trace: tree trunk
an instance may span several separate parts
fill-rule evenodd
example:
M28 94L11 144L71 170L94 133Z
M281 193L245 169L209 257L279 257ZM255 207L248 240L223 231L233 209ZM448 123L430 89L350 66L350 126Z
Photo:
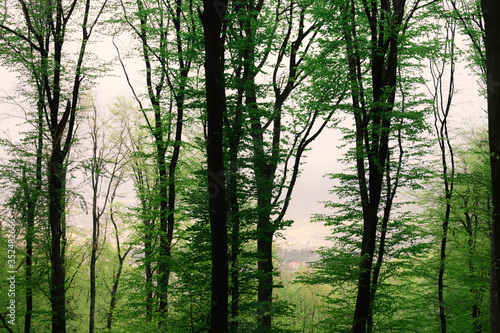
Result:
M223 18L227 7L227 1L217 1L203 0L204 11L200 14L204 32L205 54L206 96L208 129L207 152L209 199L209 219L210 217L212 264L210 333L223 333L228 332L228 257L226 201L225 186L223 144L223 116L226 111L225 88L223 72L224 68L223 54L224 50L224 42L221 35Z
M166 258L169 260L171 256L171 251L175 221L176 182L175 174L178 163L182 140L183 121L186 86L190 65L185 62L183 58L183 49L181 37L181 0L176 0L176 14L173 20L176 31L176 38L178 54L178 65L180 70L180 74L178 91L174 94L176 102L177 115L176 120L175 135L175 139L168 169L168 203L167 214L166 243ZM166 289L168 289L171 268L169 263L164 274L165 276L163 283ZM164 307L168 306L165 294L165 301L161 309L164 313Z
M119 262L118 270L114 279L112 288L111 293L111 298L108 312L107 317L107 324L106 326L109 331L111 331L113 315L114 310L116 306L118 300L117 295L118 289L123 267L124 262L128 254L132 249L130 245L123 255L121 255L120 247L120 243L117 225L114 219L113 211L111 211L110 218L114 227L115 231L117 251L117 255ZM113 194L114 199L115 194Z
M363 229L358 280L358 290L352 330L353 333L365 333L367 329L367 323L373 303L371 285L373 262L377 237L377 230L379 221L378 214L381 199L383 183L389 151L389 136L391 125L391 114L394 104L397 79L398 37L403 17L405 1L394 1L391 8L389 2L382 2L379 9L373 3L371 11L365 11L370 25L371 35L371 51L370 55L373 98L370 109L364 109L363 104L359 105L362 91L352 91L355 117L357 154L357 168L363 214ZM349 64L351 80L354 80L353 87L361 85L359 65L361 61L355 35L350 39L352 43L347 45L347 51L350 58ZM351 0L351 5L344 8L345 13L355 19L354 2ZM367 158L367 170L364 164Z
M450 211L451 207L448 201L446 205L445 217L442 224L442 231L440 253L440 257L438 277L438 292L439 312L441 328L441 333L446 333L447 329L447 325L446 318L444 302L444 277L446 258L446 248L447 242ZM448 193L446 196L448 197Z
M52 333L66 333L65 277L64 260L65 224L64 209L65 211L64 196L65 188L64 184L65 178L65 169L61 152L58 145L53 152L49 167L49 217L51 237L51 279L50 284L52 315Z
M92 245L90 263L90 298L89 321L89 333L93 333L95 324L95 313L96 291L96 268L97 254L99 238L99 219L97 209L97 189L98 183L96 182L94 187L93 210L93 218L92 241ZM93 173L96 171L92 171Z
M477 214L470 215L467 210L465 213L465 225L468 236L468 266L471 280L476 279L476 272L474 260L476 239L477 229ZM470 288L470 292L472 297L472 308L471 312L472 320L472 328L474 333L482 333L481 310L481 290L475 286ZM467 208L467 203L465 203L465 207ZM473 223L473 219L475 220Z
M170 273L170 268L171 246L173 234L173 212L169 212L169 175L166 158L167 148L167 143L164 137L164 120L162 115L160 102L166 73L162 73L158 83L153 86L153 78L152 57L154 58L150 49L151 40L148 34L148 25L149 13L142 0L137 0L138 12L140 16L140 29L139 34L142 44L143 57L146 68L146 80L148 95L154 114L154 124L150 129L154 138L156 149L156 162L158 170L159 221L160 237L158 264L158 273L159 277L157 289L158 299L159 297L160 328L164 325L164 317L168 302L168 288ZM161 48L165 40L161 38Z
M126 251L124 255L122 257L118 252L119 264L119 265L117 273L114 279L112 288L111 293L111 297L107 318L107 326L106 326L109 331L111 331L113 314L115 308L118 300L117 295L117 293L121 276L124 261L129 251Z
M277 164L277 161L269 161L270 159L264 151L265 144L261 119L257 105L254 60L254 50L248 50L246 62L249 66L250 72L245 84L247 88L246 93L246 103L249 109L250 115L253 144L253 161L256 185L257 205L257 240L258 272L258 316L259 332L270 331L272 322L273 267L272 258L272 252L273 236L276 230L275 226L271 223L272 195L272 191L274 187L274 177ZM279 125L279 120L281 116L281 102L276 112L280 114L275 119L275 127L278 127L273 134L273 138L279 139L281 128Z
M28 207L28 211L26 231L26 254L25 258L26 262L26 270L25 274L26 284L26 304L25 327L25 333L30 333L31 327L31 320L33 308L33 304L32 269L33 244L34 236L35 214L37 202L37 199L27 201ZM35 189L35 193L31 195L37 196L40 189ZM42 165L37 163L36 170L37 168L37 184L38 182L38 165ZM27 185L27 179L22 179L25 186ZM24 196L28 196L27 192ZM38 187L38 183L36 186Z
M32 263L33 247L33 243L35 235L35 217L36 209L42 186L42 173L43 135L43 102L44 98L43 94L43 90L39 89L39 99L37 105L38 114L37 123L38 134L37 132L35 179L35 186L28 209L28 220L26 234L26 305L26 311L24 327L24 333L30 333L31 329L32 314L33 308L33 289L32 274L33 267Z
M500 19L500 2L496 0L481 0L486 32L485 42L486 54L487 90L488 106L488 121L490 152L490 156L492 183L492 201L493 209L491 239L491 275L490 298L490 324L492 332L500 332L500 224L500 131L498 127L500 123Z
M235 108L234 125L230 128L229 147L229 171L227 189L227 199L229 206L229 212L230 214L229 221L231 229L231 254L229 259L231 268L231 332L237 332L239 324L237 318L239 314L240 286L239 262L240 248L240 209L238 199L238 174L239 170L238 163L238 157L241 139L242 129L242 115L244 84L245 80L248 75L247 71L244 71L242 79L238 88L238 95ZM236 77L239 77L241 70L237 72ZM228 119L226 123L231 123Z
M145 281L146 297L145 301L146 319L147 322L151 322L153 317L153 291L154 287L153 280L152 259L153 251L152 245L153 235L153 222L149 221L144 221L145 233L144 249L145 257L144 259L145 263Z

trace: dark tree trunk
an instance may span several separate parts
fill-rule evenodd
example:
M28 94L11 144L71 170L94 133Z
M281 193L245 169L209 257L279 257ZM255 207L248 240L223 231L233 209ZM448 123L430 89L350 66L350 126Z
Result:
M224 42L221 35L223 18L227 7L227 1L217 1L203 0L203 11L200 15L204 31L205 53L206 96L208 129L207 150L209 198L209 213L211 233L212 271L210 333L224 333L228 331L228 256L226 203L223 146L223 117L226 111L225 88L223 72L224 68L223 54L224 50Z
M115 231L116 242L117 250L117 255L119 262L118 269L113 281L113 285L111 291L111 298L108 312L107 317L107 324L106 326L109 331L111 331L113 315L114 310L116 306L118 299L117 295L124 262L128 254L132 249L130 245L123 255L121 253L119 236L118 232L118 228L114 219L113 211L111 211L110 218L114 227ZM113 201L116 191L112 197L112 201Z
M146 297L145 301L146 317L146 322L151 322L153 315L153 302L154 304L153 295L153 291L154 287L153 282L152 257L153 252L152 247L152 235L153 233L151 224L145 224L146 234L146 238L144 243L145 249L145 281Z
M109 331L111 331L113 314L115 308L118 300L117 294L120 280L122 272L124 260L128 254L129 250L128 251L127 250L123 256L121 256L118 252L119 265L118 270L115 277L114 278L113 284L111 292L111 297L107 318L107 324L106 326Z
M51 262L50 285L52 316L52 333L64 333L66 329L65 274L64 264L66 235L65 224L65 187L66 169L64 164L73 140L75 117L78 102L80 86L82 82L82 65L86 50L86 46L93 28L97 22L106 2L98 10L93 20L89 24L89 13L91 9L91 0L85 0L81 6L83 13L80 24L82 35L79 47L79 51L72 76L65 79L66 69L71 67L63 63L63 45L66 40L67 24L72 21L75 7L69 6L65 7L61 0L44 2L42 7L21 1L19 3L27 34L22 36L21 30L9 28L2 24L1 28L4 32L18 36L21 43L27 43L26 47L32 50L33 55L37 54L40 62L40 67L30 64L26 67L32 69L32 75L36 78L38 94L44 97L42 103L52 143L51 154L48 165L49 225L51 241L50 258ZM61 116L60 109L64 91L62 82L72 82L72 88L68 92L70 96L65 112Z
M444 300L444 277L446 258L446 249L448 234L450 211L451 208L449 202L446 205L445 217L442 224L441 246L440 249L440 259L438 277L438 295L439 309L439 313L441 328L441 333L446 333L447 329L447 325L445 309Z
M185 98L187 78L190 68L190 62L184 60L182 39L181 38L181 19L182 15L181 6L181 0L176 0L176 6L175 15L173 19L174 25L176 32L176 39L178 55L178 65L180 70L178 91L174 93L177 111L175 133L175 139L172 154L170 158L168 170L168 198L166 240L164 245L166 248L165 254L168 261L171 256L173 235L174 231L175 219L176 181L175 175L181 149ZM164 301L161 305L160 309L162 313L165 312L165 308L168 307L167 298L167 293L171 268L168 262L164 275L163 283L166 289L165 294Z
M239 171L238 160L242 131L243 102L244 84L245 80L249 73L245 70L243 73L242 79L239 83L237 99L235 109L235 113L233 121L233 125L230 129L229 142L229 171L227 183L227 199L229 206L229 217L228 221L231 228L231 254L229 260L231 268L231 332L237 332L239 324L237 318L239 314L240 289L239 256L241 251L240 246L240 210L238 198L238 175ZM241 67L237 71L236 77L240 77ZM227 118L226 123L229 124L230 122Z
M90 296L89 319L89 333L93 333L95 325L95 314L96 292L96 265L98 248L100 225L99 221L100 215L98 211L97 201L99 193L100 181L100 176L99 176L101 169L98 153L98 132L96 127L97 123L97 113L94 113L94 126L91 133L93 148L93 154L91 164L91 181L93 198L92 196L92 245L90 261Z
M51 260L51 279L50 284L52 315L52 333L65 333L66 329L65 266L64 260L65 256L66 233L65 210L65 186L66 168L64 161L67 150L61 151L61 140L65 126L70 117L71 109L70 101L68 101L65 112L58 124L56 121L59 107L55 106L53 110L54 118L52 132L52 150L48 165L49 171L48 184L49 206L49 218L51 241L51 248L50 252ZM69 133L73 133L70 127Z
M387 234L387 230L395 196L399 187L399 178L403 160L404 153L402 143L401 132L398 133L399 154L394 181L391 177L390 172L390 156L388 156L386 167L386 188L387 198L385 204L380 234L380 238L378 248L377 260L373 272L371 293L370 298L372 303L375 304L375 298L378 286L378 282L383 262L385 251L385 245ZM373 306L370 306L367 324L367 333L371 333L373 330Z
M492 183L492 202L493 210L491 240L491 275L490 298L490 324L492 332L500 332L500 224L500 132L499 128L500 120L500 19L500 2L496 0L481 0L486 32L485 42L486 54L487 93L488 103L488 121L490 152L490 156Z
M246 103L249 108L253 143L253 161L255 176L257 200L257 224L258 290L257 297L259 305L258 314L259 331L263 332L271 329L272 319L273 270L272 253L273 238L276 228L273 224L271 219L272 201L272 191L274 187L274 178L278 160L273 160L265 153L264 148L265 143L263 133L261 118L257 104L254 61L254 50L249 50L246 62L250 67L250 74L247 80ZM275 124L275 129L273 135L279 142L280 132L281 102L277 107L276 111L277 115L274 120ZM271 154L277 155L278 144L275 148L276 152Z
M148 95L154 114L154 124L150 129L155 140L156 152L156 162L158 170L159 221L160 235L158 266L158 271L159 279L157 288L159 301L160 325L163 326L164 313L167 309L168 295L168 284L170 273L170 268L171 242L168 217L169 199L168 169L166 159L167 147L167 143L164 138L163 118L161 112L160 100L164 85L165 77L163 73L158 83L153 87L153 70L151 62L150 39L148 36L147 27L149 16L148 12L142 0L137 0L137 4L140 17L140 30L139 34L141 39L144 62L146 67L146 80ZM148 291L148 299L149 293L153 291Z
M34 232L35 220L35 208L37 203L35 199L28 203L28 211L26 231L26 254L25 258L26 262L26 270L25 274L26 282L26 304L25 327L25 333L29 333L31 329L31 320L33 308L33 300L32 271L33 267L32 263L33 249ZM41 189L36 189L34 195L38 195L37 192ZM23 183L28 181L27 179L23 179ZM38 162L36 168L38 173ZM38 184L38 175L36 180Z
M354 89L352 93L355 116L357 155L357 168L363 214L363 231L361 247L357 297L352 329L352 333L365 333L373 302L371 281L373 272L373 265L379 220L378 213L381 201L383 182L389 151L389 135L391 128L391 117L395 96L397 72L398 40L404 12L405 1L393 1L393 3L382 1L379 9L376 2L372 2L369 9L365 10L371 31L371 51L370 55L373 96L372 106L368 111L363 106L361 86L358 47L355 34L348 38L347 50L349 58L349 70ZM343 9L346 13L354 18L354 1ZM349 34L354 27L350 26L344 34ZM364 163L367 158L367 169Z
M160 231L160 245L158 263L158 272L159 276L158 287L160 321L160 326L162 326L168 301L168 287L170 272L171 240L169 231L168 210L168 178L166 158L166 143L163 138L161 131L163 131L159 105L154 106L156 122L156 135L157 163L159 175L159 195L160 205L159 209L160 213L159 223Z
M62 155L59 147L56 147L50 160L49 173L49 215L51 239L51 276L50 287L52 311L52 333L66 333L65 274L64 264L65 224L64 212L65 208L64 199L65 188L64 184L65 178L65 168Z
M99 219L96 210L96 206L94 206L93 213L93 222L92 241L92 245L90 263L90 298L89 321L89 333L93 333L95 324L95 313L96 291L96 270L95 268L97 259L97 255L99 236ZM94 201L94 205L96 205L96 201Z
M474 258L476 250L475 248L476 244L477 227L478 223L478 215L475 213L470 214L468 210L468 200L464 200L465 214L465 221L464 226L468 235L468 266L471 280L475 279L477 275L475 265ZM472 308L471 312L473 333L482 333L481 310L481 299L482 301L481 290L477 286L473 286L470 290L472 298Z

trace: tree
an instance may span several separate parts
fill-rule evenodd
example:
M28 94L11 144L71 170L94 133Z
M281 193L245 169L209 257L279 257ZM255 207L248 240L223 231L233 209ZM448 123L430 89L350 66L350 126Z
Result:
M331 122L336 106L326 109L319 109L311 104L303 103L300 107L302 115L287 108L286 102L292 94L315 72L307 68L308 52L314 44L317 33L317 25L312 18L309 23L310 4L292 1L284 3L278 2L269 13L263 1L247 1L234 8L239 22L239 40L244 41L238 54L242 60L242 78L245 113L243 117L250 120L249 132L251 140L251 164L256 204L257 271L258 285L258 329L263 331L270 330L272 326L273 306L272 297L274 285L273 280L274 271L273 262L273 238L276 232L288 224L284 219L300 169L300 165L306 149ZM269 64L272 77L266 80L270 82L270 88L257 84L258 77L265 70L270 53L277 57ZM259 95L263 93L263 97L272 96L273 103L260 102ZM332 95L339 98L338 105L344 93L340 91ZM282 139L288 137L288 142Z
M118 263L118 267L116 272L113 276L113 283L112 287L110 291L110 300L109 309L106 316L107 317L106 322L107 320L106 328L111 331L113 319L113 313L116 307L118 300L118 289L125 261L132 248L129 244L123 252L122 251L119 232L115 216L116 213L113 207L114 201L115 196L116 198L116 191L118 186L115 186L112 193L110 200L111 207L110 208L110 219L113 225L115 233L116 246Z
M411 166L412 157L422 153L418 149L423 146L415 129L425 130L424 112L415 111L415 107L422 103L421 96L408 93L420 81L410 78L415 67L409 56L420 58L423 51L412 47L411 39L421 26L412 24L415 13L420 9L433 3L417 1L408 4L404 1L348 1L339 1L317 9L318 15L339 17L337 21L332 22L331 18L325 19L326 29L341 34L338 42L325 43L325 47L332 49L340 44L344 50L337 52L343 61L339 63L347 74L347 85L352 102L344 107L354 117L354 131L346 130L345 138L354 145L345 158L356 166L353 174L333 175L343 184L338 189L338 196L343 199L352 197L352 201L330 205L341 210L338 217L327 218L327 222L340 224L335 231L338 236L340 245L348 245L350 250L360 247L359 264L350 274L357 274L357 292L354 315L351 328L353 332L371 332L374 326L373 317L381 277L384 272L382 265L389 249L393 258L398 250L390 247L408 236L408 227L403 226L408 216L393 216L393 208L398 207L403 203L395 201L398 190L401 186L414 186L417 178L422 175L422 169ZM353 259L350 252L342 254L334 250L331 254L346 262ZM391 225L401 225L397 229ZM347 220L351 226L345 226Z
M164 325L163 318L168 309L168 288L171 270L170 260L172 255L176 207L176 171L179 159L182 143L186 102L189 96L188 91L188 78L193 63L196 59L195 53L191 50L196 44L195 34L197 27L194 17L194 10L192 2L175 1L174 3L136 0L135 17L130 15L127 2L120 1L125 22L139 40L145 69L145 77L148 100L154 115L152 120L147 114L148 109L136 94L133 85L129 84L144 116L156 149L156 156L158 187L159 224L160 238L158 264L159 283L158 289L160 320L160 325ZM128 78L127 71L122 61L123 70ZM173 42L170 36L172 30L174 33Z
M84 63L87 44L95 26L105 6L106 0L98 7L92 19L90 15L94 4L91 0L84 2L81 24L82 34L78 54L74 65L74 71L68 75L65 70L66 66L63 56L64 46L69 37L69 23L75 23L77 1L71 1L68 5L59 0L54 2L46 1L38 3L23 1L4 7L10 13L5 15L0 27L4 44L13 45L14 51L22 52L30 70L38 85L34 87L42 98L38 99L42 106L50 134L51 150L48 166L49 219L51 238L51 276L52 332L66 332L66 299L65 270L64 266L66 245L65 198L65 183L66 169L65 164L73 138L78 100L81 84L87 72ZM67 83L72 86L67 93L65 88ZM65 103L66 95L69 99ZM66 135L63 141L65 131Z
M18 249L18 252L24 252L25 258L25 284L24 282L26 309L24 320L24 332L31 332L33 312L33 296L37 280L37 268L34 264L36 255L42 255L35 248L40 242L40 226L46 222L45 206L47 189L43 181L42 173L43 147L43 117L40 122L36 121L34 131L30 130L19 144L6 141L1 143L7 150L10 157L8 163L2 166L2 187L7 199L5 205L10 209L10 215L16 218L19 229L20 236L24 233L25 250Z
M228 260L226 194L224 167L223 140L223 116L226 111L226 105L224 75L224 41L221 34L224 17L227 7L227 1L221 0L214 1L203 0L203 11L199 14L203 25L205 49L205 76L207 120L207 155L209 202L209 216L210 222L212 262L211 287L211 305L210 332L228 332Z
M356 307L353 320L352 332L365 332L373 303L372 286L373 263L376 245L377 230L379 223L378 213L381 203L385 174L389 164L390 150L389 142L393 121L397 82L399 47L411 17L419 5L419 0L405 17L406 1L394 1L392 5L385 1L371 3L363 2L364 19L369 28L370 43L368 57L370 63L371 97L365 92L362 68L363 51L361 51L355 24L358 16L356 2L351 0L350 4L339 6L345 23L344 31L351 84L352 105L355 122L356 159L358 183L363 215L363 231L361 247ZM386 212L390 212L390 205L386 205Z
M478 333L487 330L488 312L483 301L487 296L489 272L490 236L492 212L491 205L491 178L488 149L488 136L485 129L474 130L468 133L465 147L458 152L458 161L456 177L456 184L454 190L456 198L452 201L452 210L459 225L452 230L452 241L457 244L457 258L463 262L458 264L460 273L450 272L449 276L456 280L458 285L463 282L464 286L459 298L468 299L467 310L462 310L458 313L465 313L471 323L471 330ZM450 320L451 324L457 320ZM466 271L462 267L467 267Z
M491 331L496 331L500 330L500 234L500 132L497 127L500 121L500 23L498 19L500 12L500 2L491 0L482 0L481 2L485 26L486 72L486 78L488 106L488 124L490 151L490 157L492 181L492 197L493 215L491 237L492 244L490 300L490 309Z
M445 308L444 301L444 278L446 259L446 249L448 238L448 233L451 211L451 202L453 193L455 178L455 157L452 145L449 138L448 119L451 110L454 93L455 57L455 23L446 19L445 26L445 37L442 63L439 63L435 60L431 60L430 70L433 82L433 88L430 92L433 98L434 118L434 127L441 157L442 177L444 189L445 207L445 213L442 224L442 230L440 256L440 263L438 277L438 294L441 328L441 332L445 333L447 329ZM445 68L449 61L449 81L445 95L446 87L443 82L443 77L446 72Z
M101 222L107 207L111 202L116 194L117 187L123 182L123 169L125 165L124 160L127 155L126 148L126 144L123 139L118 140L111 138L107 138L106 131L105 124L100 117L94 97L90 95L87 102L89 110L91 113L89 117L89 133L92 156L85 163L84 167L92 189L92 246L90 260L90 298L89 321L89 332L94 332L95 326L96 282L96 263L100 254L102 243L100 236L102 227ZM120 270L123 265L123 260L119 252ZM100 197L104 197L103 202L99 205ZM125 134L125 129L122 128L122 134ZM117 240L118 252L119 250L119 243ZM116 230L116 224L113 220L114 226ZM127 137L124 135L119 135L121 137Z

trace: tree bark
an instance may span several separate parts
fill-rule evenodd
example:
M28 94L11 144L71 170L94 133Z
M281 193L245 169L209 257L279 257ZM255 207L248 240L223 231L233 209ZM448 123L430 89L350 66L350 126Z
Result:
M352 330L353 333L365 333L367 329L367 324L373 302L371 289L372 269L377 236L377 230L379 221L378 214L381 199L384 175L389 152L389 135L391 127L391 115L394 103L397 78L398 39L404 14L405 1L393 1L392 6L388 2L382 1L379 9L376 2L372 2L369 6L365 3L365 10L371 31L371 51L370 56L373 99L369 110L364 109L360 95L361 91L356 88L361 85L359 65L361 61L359 57L357 41L351 37L351 45L347 45L348 49L350 73L351 79L355 81L353 86L356 90L352 92L356 126L357 168L363 214L363 229L358 280L358 290ZM347 6L344 10L349 12L344 14L349 15L355 18L354 1L351 1L351 7ZM367 169L364 163L367 158Z
M208 179L209 195L209 212L211 235L212 268L211 281L211 304L210 333L223 333L228 332L228 256L226 203L223 148L223 116L226 111L225 86L223 73L224 69L223 55L224 51L224 41L221 35L224 17L227 6L227 1L217 0L218 1L203 0L203 12L200 16L204 29L206 92L208 132L207 147Z
M38 58L41 66L26 66L36 78L38 94L44 97L43 106L52 144L50 158L48 162L49 225L51 241L50 258L51 262L50 285L52 316L52 333L66 333L65 273L64 261L66 240L65 203L65 183L66 173L65 160L68 156L75 129L75 116L83 75L82 66L88 40L107 1L98 9L95 19L89 24L89 13L91 9L91 0L84 1L82 7L83 14L81 22L82 36L79 47L79 52L69 81L65 81L66 68L73 68L63 63L63 46L67 39L67 25L73 17L76 1L67 6L60 0L43 2L39 7L21 0L19 2L24 27L27 31L26 35L21 34L21 29L12 29L2 23L0 27L3 31L16 37ZM65 110L61 116L60 110L65 91L63 82L72 82L72 87L67 92L70 97Z
M64 184L65 178L65 168L63 158L59 146L57 146L52 155L49 168L49 214L51 241L51 276L50 287L52 311L52 333L66 333L65 274L64 264L65 234L65 221L64 212L65 208L64 199L65 188Z
M111 331L112 325L113 313L117 303L118 299L117 295L124 262L127 256L132 249L132 246L129 246L122 256L120 248L120 242L117 225L114 219L113 211L111 211L110 218L114 227L115 231L116 244L117 248L117 257L119 261L119 264L117 272L113 280L113 285L111 291L111 296L109 308L107 316L107 324L106 326L109 331ZM115 187L115 191L112 196L111 202L113 202L116 191Z
M487 89L488 109L488 122L492 184L492 203L493 209L491 239L491 270L490 301L490 324L492 332L500 332L500 212L500 131L498 127L500 123L500 19L500 2L495 0L482 0L481 2L485 24L486 34L485 38L486 58Z

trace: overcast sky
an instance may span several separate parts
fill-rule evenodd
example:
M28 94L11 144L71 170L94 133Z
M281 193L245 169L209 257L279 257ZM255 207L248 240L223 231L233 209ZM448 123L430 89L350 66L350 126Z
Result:
M327 244L323 238L329 235L328 229L317 223L308 222L312 214L325 212L323 205L320 201L336 199L327 192L332 188L333 181L323 175L330 173L336 173L341 171L343 167L338 161L343 152L337 148L341 144L339 131L331 130L326 131L311 144L312 150L307 153L306 163L303 167L303 172L296 184L286 219L296 220L295 224L283 232L286 237L286 243L294 247L314 247ZM463 129L452 133L460 134L469 128L485 125L485 101L478 93L477 78L471 75L471 71L459 65L457 71L455 105L452 116L452 127ZM0 110L0 136L18 139L19 126L22 122L23 113L20 108L10 102L6 99L8 95L12 95L16 87L15 75L0 67ZM114 68L113 75L98 80L98 85L95 89L99 100L105 104L112 102L119 95L131 95L120 68ZM104 41L93 45L94 49L98 49L101 56L108 60L114 59L116 52L110 41ZM137 83L144 85L138 77ZM2 156L6 155L1 151ZM353 121L348 119L348 123Z

